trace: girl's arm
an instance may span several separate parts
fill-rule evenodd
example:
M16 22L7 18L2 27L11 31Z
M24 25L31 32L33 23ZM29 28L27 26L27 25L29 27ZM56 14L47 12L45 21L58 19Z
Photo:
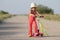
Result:
M37 11L36 17L37 16L41 16Z
M43 18L45 17L37 12L37 16L41 18Z
M45 17L37 12L37 15L35 16L42 18L43 18Z

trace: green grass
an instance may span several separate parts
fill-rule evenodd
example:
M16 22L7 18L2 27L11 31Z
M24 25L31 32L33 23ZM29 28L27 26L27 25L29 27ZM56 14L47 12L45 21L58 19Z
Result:
M48 14L44 14L44 18L49 20L53 20L60 21L60 15L54 14L56 15Z
M13 15L7 14L0 14L0 23L4 22L2 21L4 20L11 17Z

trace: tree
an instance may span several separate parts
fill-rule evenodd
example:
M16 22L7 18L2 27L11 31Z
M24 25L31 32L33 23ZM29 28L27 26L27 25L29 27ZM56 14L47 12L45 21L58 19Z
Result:
M46 7L48 6L38 5L37 7L37 11L42 14L54 14L54 13L53 9Z

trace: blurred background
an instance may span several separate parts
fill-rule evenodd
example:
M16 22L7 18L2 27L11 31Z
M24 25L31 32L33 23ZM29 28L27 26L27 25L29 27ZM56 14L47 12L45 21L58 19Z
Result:
M33 1L34 2L38 5L42 5L50 8L53 9L55 14L60 14L60 7L59 3L60 5L60 0L0 0L0 10L2 10L8 12L12 14L23 14L28 13L29 7L30 9L30 5Z
M5 19L5 16L4 16L5 14L9 14L9 16L13 14L13 15L21 15L21 14L24 14L25 15L28 14L30 8L30 5L32 2L35 2L37 4L37 10L39 12L39 14L44 14L44 17L45 19L49 19L49 20L60 20L59 18L60 18L60 15L59 14L60 14L60 5L59 5L60 4L60 0L26 0L24 1L24 0L0 0L0 20L2 20ZM48 13L49 15L47 15ZM8 18L8 16L6 18ZM3 14L4 14L4 15Z
M60 0L0 0L0 40L43 40L47 39L48 40L60 40ZM42 22L38 22L44 24L42 25L46 30L46 31L48 34L48 36L41 38L43 37L35 37L31 38L27 37L28 25L27 27L28 23L27 24L28 20L28 16L30 8L30 5L32 2L37 4L37 10L41 16L42 17L40 21ZM39 17L39 19L40 19L40 18ZM39 24L39 26L40 26L40 25Z

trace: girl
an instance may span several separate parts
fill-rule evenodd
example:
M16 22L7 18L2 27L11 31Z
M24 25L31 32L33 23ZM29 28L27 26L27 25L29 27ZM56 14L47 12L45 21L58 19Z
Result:
M37 13L36 8L36 4L35 3L31 3L31 7L28 18L28 36L31 37L32 37L32 23L34 26L34 32L35 36L38 36L39 34L37 25L36 20L36 15Z

